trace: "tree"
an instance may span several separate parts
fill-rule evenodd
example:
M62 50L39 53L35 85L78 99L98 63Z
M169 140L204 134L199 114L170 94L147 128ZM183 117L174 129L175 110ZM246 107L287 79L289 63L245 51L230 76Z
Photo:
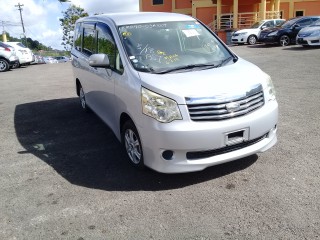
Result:
M60 25L63 29L63 33L62 44L64 46L65 50L70 51L73 45L73 35L74 31L75 23L79 18L83 17L88 16L88 13L84 12L84 8L78 7L74 5L70 5L68 9L64 12L62 12L63 14L63 18L60 18Z

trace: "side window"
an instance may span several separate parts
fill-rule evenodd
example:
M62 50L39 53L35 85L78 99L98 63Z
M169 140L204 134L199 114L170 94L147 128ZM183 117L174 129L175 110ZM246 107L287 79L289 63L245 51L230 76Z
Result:
M124 72L123 71L123 67L119 52L118 50L112 34L109 28L106 24L98 23L97 24L96 28L97 32L97 53L103 53L108 55L111 69L112 69L120 73Z
M304 27L309 25L313 22L310 21L312 20L308 18L306 19L304 19L296 23L298 24L302 27Z
M263 26L268 28L273 27L274 27L274 22L272 21L267 21L266 24L265 22Z
M96 32L94 28L94 25L90 24L86 24L84 25L83 40L83 47L82 52L87 55L89 56L95 53L96 53L96 45L95 41L96 37Z
M81 51L81 49L82 43L81 45L82 39L81 40L82 34L82 25L81 23L77 23L75 28L74 39L74 48L79 51Z

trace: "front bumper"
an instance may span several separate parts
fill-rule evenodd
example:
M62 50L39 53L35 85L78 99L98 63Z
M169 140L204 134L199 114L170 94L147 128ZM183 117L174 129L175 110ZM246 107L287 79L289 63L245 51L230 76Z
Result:
M199 171L211 166L231 161L265 151L270 148L277 142L276 129L278 118L278 105L276 101L272 101L256 111L244 116L223 121L197 122L191 121L188 117L188 111L185 106L180 106L184 120L179 120L166 124L162 124L155 121L150 121L151 119L145 116L146 119L138 126L138 130L141 137L144 155L144 161L145 165L157 171L165 173L175 173ZM230 151L223 151L219 154L211 154L212 151L226 148L226 138L227 134L243 130L247 135L247 141L253 144L243 145L239 148L235 148ZM173 156L167 161L163 156L163 152L168 151L173 151ZM196 156L195 158L189 156Z
M300 45L313 46L319 46L320 44L320 38L319 36L311 37L300 37L298 36L296 40L296 43Z
M240 35L236 36L232 36L231 41L233 44L237 44L241 43L242 44L247 43L247 36L245 35Z
M273 44L278 43L279 41L279 37L277 35L273 36L266 36L268 35L260 37L259 37L258 41L262 43Z

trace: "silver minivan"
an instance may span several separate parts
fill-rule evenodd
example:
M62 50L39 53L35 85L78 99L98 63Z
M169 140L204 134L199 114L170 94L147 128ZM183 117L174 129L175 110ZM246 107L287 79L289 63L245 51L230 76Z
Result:
M104 121L123 144L131 164L138 168L148 167L162 173L173 173L199 171L211 166L238 159L268 150L277 142L278 105L275 96L275 91L270 77L256 66L242 59L232 52L217 36L198 20L190 16L173 13L118 13L92 16L80 19L76 23L72 53L72 60L76 89L83 110L90 109Z

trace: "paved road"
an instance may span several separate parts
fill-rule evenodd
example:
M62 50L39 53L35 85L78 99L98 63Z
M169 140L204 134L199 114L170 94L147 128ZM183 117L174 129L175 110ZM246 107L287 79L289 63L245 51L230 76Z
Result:
M201 172L175 175L163 175L150 170L142 171L133 170L125 160L121 147L112 133L94 114L84 114L79 107L73 84L71 63L33 66L0 73L0 239L220 239L320 239L320 182L319 178L320 134L320 81L319 77L320 49L304 49L298 46L280 47L259 46L247 46L231 47L234 51L242 57L253 62L271 75L275 85L280 109L279 142L273 149L265 153L207 169Z

